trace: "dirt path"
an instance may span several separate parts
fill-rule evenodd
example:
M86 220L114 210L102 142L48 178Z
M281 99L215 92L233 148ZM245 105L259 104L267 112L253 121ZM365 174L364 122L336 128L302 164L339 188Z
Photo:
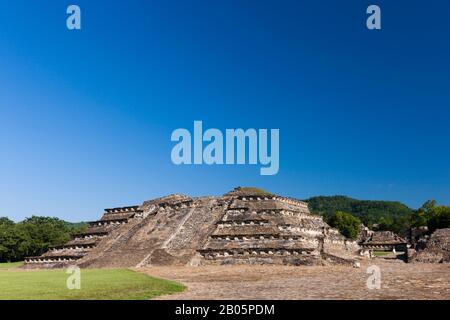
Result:
M398 261L385 261L381 259L376 259L367 263L362 263L360 269L339 266L321 267L257 266L213 266L191 267L149 267L138 270L151 275L176 280L181 282L188 286L188 290L183 293L159 298L161 299L293 299L297 300L304 299L441 299L450 300L450 264L408 264ZM365 273L369 265L377 265L381 271L381 289L368 289L366 284L370 274Z

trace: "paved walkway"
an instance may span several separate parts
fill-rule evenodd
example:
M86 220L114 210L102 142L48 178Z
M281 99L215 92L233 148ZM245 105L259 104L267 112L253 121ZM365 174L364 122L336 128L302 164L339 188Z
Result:
M159 298L161 299L292 299L296 300L307 299L436 299L450 300L450 264L409 264L399 261L386 261L382 259L377 259L367 262L363 262L360 269L339 266L319 267L304 266L300 267L282 266L213 266L191 267L149 267L139 270L150 275L176 280L181 282L188 286L188 290L179 294ZM369 265L377 265L381 271L381 289L368 289L366 284L370 274L366 274Z

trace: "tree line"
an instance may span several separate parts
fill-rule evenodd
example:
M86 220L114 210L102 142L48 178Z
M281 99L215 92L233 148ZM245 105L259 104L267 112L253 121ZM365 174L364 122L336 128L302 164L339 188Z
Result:
M61 245L70 240L72 235L85 229L86 223L71 223L55 218L34 216L21 222L16 223L5 217L0 217L0 262L10 262L21 261L28 256L37 256L47 251L50 246Z
M327 223L336 228L346 237L352 239L356 239L359 234L361 223L373 230L381 230L392 231L401 234L405 234L412 228L427 226L430 233L442 228L450 228L450 207L446 206L438 206L435 200L426 201L420 209L414 210L399 202L358 200L343 196L319 196L306 200L309 204L310 212L322 215Z

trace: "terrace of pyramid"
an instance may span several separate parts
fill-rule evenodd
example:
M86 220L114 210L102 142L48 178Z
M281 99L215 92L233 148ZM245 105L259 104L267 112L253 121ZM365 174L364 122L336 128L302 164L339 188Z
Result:
M60 268L72 265L88 268L161 266L181 266L241 264L314 265L340 264L353 265L358 258L359 247L355 242L348 240L337 231L326 224L321 217L311 214L306 203L295 199L279 196L253 188L238 188L220 197L200 197L194 198L183 195L173 195L148 201L139 206L106 209L101 219L91 223L87 231L76 235L73 240L62 246L54 247L41 256L26 258L26 268Z

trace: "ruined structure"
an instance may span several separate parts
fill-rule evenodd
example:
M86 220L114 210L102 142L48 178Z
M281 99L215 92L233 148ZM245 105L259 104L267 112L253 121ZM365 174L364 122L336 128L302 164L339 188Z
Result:
M364 250L383 251L389 251L406 252L407 248L407 241L391 231L372 231L367 228L364 228L361 233L358 243Z
M100 241L105 238L114 230L128 223L131 219L139 217L142 213L138 206L131 207L127 207L110 209L106 209L101 219L94 222L90 222L88 230L82 233L75 235L73 240L61 246L50 247L48 251L39 257L29 257L25 259L25 263L29 265L34 265L39 264L44 266L55 267L64 266L68 264L73 264L86 255L99 244Z
M408 249L408 262L417 262L440 263L450 263L450 227L445 229L438 229L430 236L425 237L418 241L415 249Z
M429 234L429 230L427 226L421 226L419 227L414 227L410 228L407 232L405 232L408 239L411 245L415 247L417 243L418 240Z
M272 264L313 265L333 263L340 264L353 264L357 258L358 246L356 242L348 241L336 230L324 223L321 217L311 214L305 202L275 195L252 188L237 188L221 197L207 197L193 198L182 195L174 195L144 202L141 206L107 209L101 220L91 223L87 232L78 235L70 242L63 246L51 248L48 252L39 257L26 258L26 267L62 267L75 264L84 267L140 267L148 265L252 264Z

